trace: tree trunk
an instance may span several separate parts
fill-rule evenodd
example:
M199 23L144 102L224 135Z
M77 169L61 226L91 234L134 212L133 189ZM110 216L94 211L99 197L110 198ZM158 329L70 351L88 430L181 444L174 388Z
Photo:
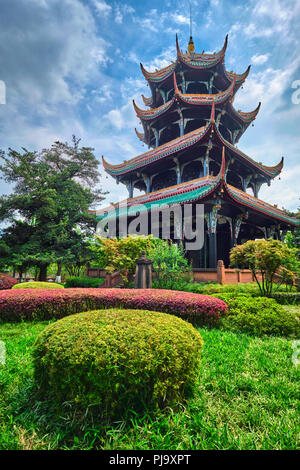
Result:
M48 264L44 264L40 266L39 281L42 282L46 282L47 280L47 272Z
M57 263L57 272L55 280L56 283L61 283L61 278L62 262L60 261L58 262Z

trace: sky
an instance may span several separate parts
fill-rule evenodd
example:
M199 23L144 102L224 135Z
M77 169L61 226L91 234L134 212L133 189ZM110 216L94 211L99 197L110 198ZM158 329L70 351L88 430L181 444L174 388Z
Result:
M140 70L140 61L149 72L166 66L176 59L175 35L178 34L181 49L186 50L189 37L189 0L131 0L126 1L90 0L0 0L0 148L6 151L10 147L19 151L24 147L30 150L41 150L57 140L70 142L73 134L80 138L83 146L92 146L99 161L102 155L111 163L118 163L144 153L147 149L137 138L134 129L143 130L132 107L132 98L144 110L141 94L149 97L149 88ZM300 0L191 0L192 8L193 36L196 52L212 52L220 50L228 32L229 40L225 61L227 70L242 74L251 63L251 72L243 87L236 95L234 106L243 111L252 111L261 100L262 105L254 127L250 126L237 146L252 158L266 165L275 165L285 156L285 165L280 177L275 179L270 187L263 185L259 198L293 211L299 207L300 155L300 33ZM118 184L101 169L103 189L109 192L103 205L127 198L126 187ZM0 180L0 193L8 193L12 189Z

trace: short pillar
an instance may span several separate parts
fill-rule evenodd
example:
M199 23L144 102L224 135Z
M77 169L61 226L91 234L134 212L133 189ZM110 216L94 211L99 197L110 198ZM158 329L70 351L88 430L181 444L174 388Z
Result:
M217 267L217 282L222 285L225 284L225 269L223 260L218 260Z
M142 250L142 254L140 258L136 260L136 267L135 284L135 288L138 289L143 289L152 288L152 265L153 261L147 258L146 257L146 252Z
M107 288L111 288L112 281L111 278L111 274L107 272L105 274L105 287Z

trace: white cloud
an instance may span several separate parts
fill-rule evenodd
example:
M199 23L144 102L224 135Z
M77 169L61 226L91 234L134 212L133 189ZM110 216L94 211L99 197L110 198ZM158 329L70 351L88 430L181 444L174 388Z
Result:
M160 69L172 64L170 63L176 60L176 52L175 45L169 47L163 51L150 62L149 62L145 64L144 65L147 71L152 72L156 70L156 69Z
M104 16L105 17L109 15L112 9L113 8L109 5L103 0L93 0L93 3L98 15L100 16Z
M175 23L183 25L188 25L190 24L190 20L189 17L183 15L178 13L173 13L171 16L171 17Z
M251 63L255 65L261 65L267 62L269 58L270 54L268 53L266 54L255 54L255 55L251 57Z

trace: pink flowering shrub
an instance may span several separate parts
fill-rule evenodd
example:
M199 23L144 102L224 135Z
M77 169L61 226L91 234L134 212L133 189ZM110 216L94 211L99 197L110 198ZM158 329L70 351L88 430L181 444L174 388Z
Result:
M2 290L11 289L16 283L17 285L17 280L14 278L5 274L1 273L0 274L0 290Z
M110 308L138 309L156 311L173 314L194 324L203 325L216 325L227 312L227 306L225 302L213 297L197 294L178 291L150 289L119 289L115 288L109 289L102 288L88 289L77 289L42 290L20 289L0 292L0 317L1 321L40 320L58 319L68 315L91 310Z

